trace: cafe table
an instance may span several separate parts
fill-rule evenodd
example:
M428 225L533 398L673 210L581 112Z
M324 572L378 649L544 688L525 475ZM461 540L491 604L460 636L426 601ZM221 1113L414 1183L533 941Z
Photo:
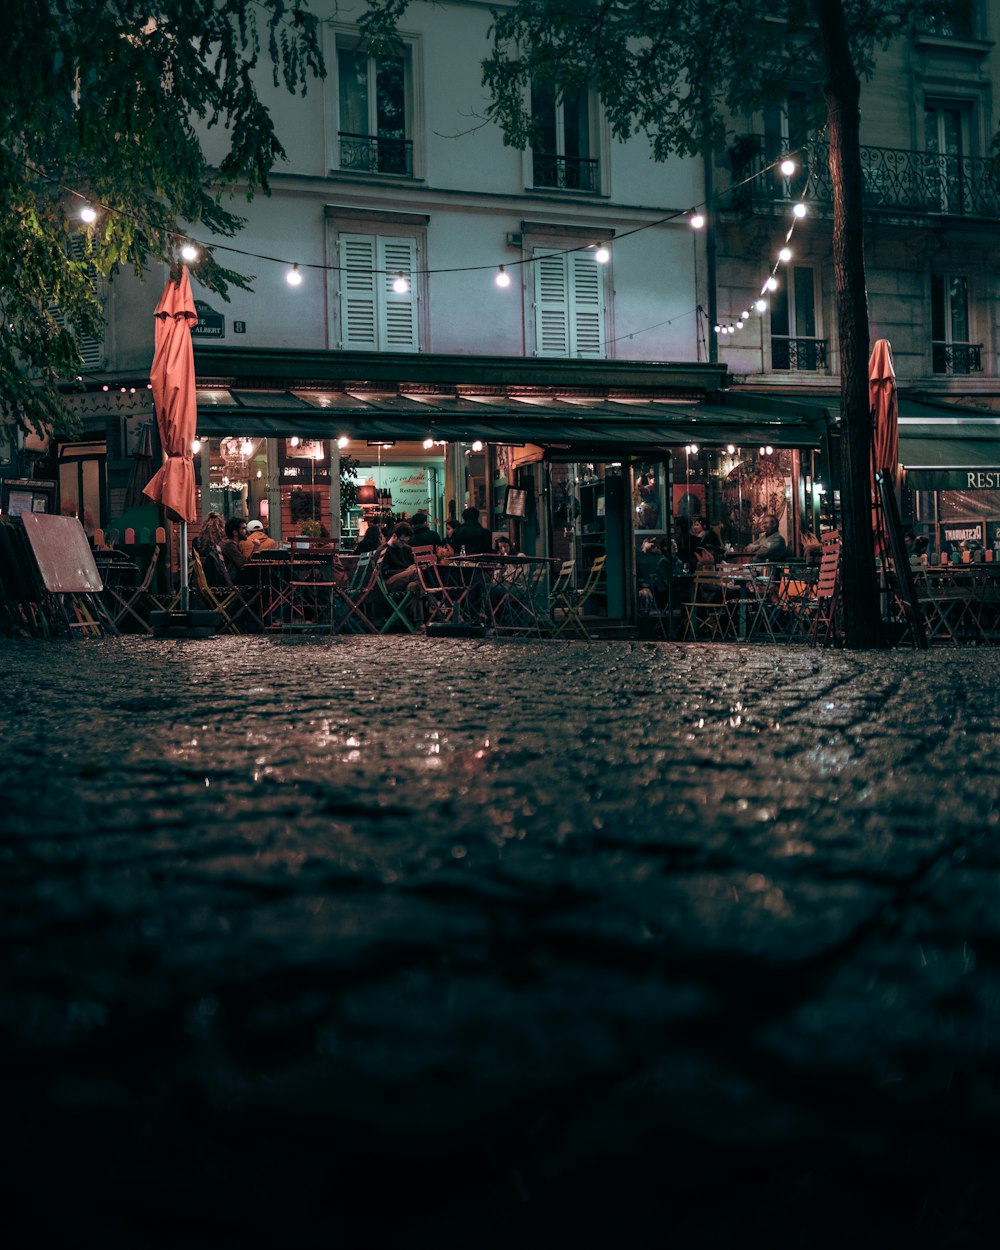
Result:
M460 602L461 619L482 619L489 631L499 634L543 637L551 627L549 611L549 579L552 569L560 563L552 558L484 553L451 557L447 567L462 570L463 592Z

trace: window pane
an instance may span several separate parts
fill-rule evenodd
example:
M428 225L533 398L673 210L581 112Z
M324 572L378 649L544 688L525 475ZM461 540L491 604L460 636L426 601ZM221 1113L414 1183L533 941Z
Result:
M967 279L963 277L951 277L950 285L951 342L968 342L968 308Z
M364 135L369 134L367 57L357 51L338 49L338 66L340 113L340 130L346 133Z
M377 132L380 137L405 139L405 103L403 58L379 59L376 74Z
M565 157L588 159L590 155L588 101L586 90L564 100Z
M790 335L789 307L787 287L782 284L773 294L771 300L771 335L786 336Z
M549 84L535 83L532 87L532 116L539 133L538 151L552 156L558 153L555 106L553 91Z
M796 267L794 271L794 298L795 320L794 332L796 337L816 337L814 289L814 277L812 269Z

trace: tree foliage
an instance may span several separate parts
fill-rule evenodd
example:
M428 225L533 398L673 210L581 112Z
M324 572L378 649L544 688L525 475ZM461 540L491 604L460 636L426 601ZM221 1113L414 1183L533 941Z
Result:
M269 173L285 152L255 85L259 64L269 59L275 85L305 94L311 78L324 74L317 19L304 5L277 0L157 0L152 5L125 0L6 0L0 54L0 395L0 422L65 431L72 423L59 399L59 383L80 373L80 339L103 334L103 312L94 290L93 275L111 277L124 266L140 274L151 264L176 263L179 245L199 222L215 235L232 236L243 222L225 201L267 190ZM205 255L192 268L201 282L224 297L230 286L246 287L249 280ZM201 140L206 130L224 134L224 156L216 168L209 165ZM86 202L98 207L97 221L85 227L78 214Z

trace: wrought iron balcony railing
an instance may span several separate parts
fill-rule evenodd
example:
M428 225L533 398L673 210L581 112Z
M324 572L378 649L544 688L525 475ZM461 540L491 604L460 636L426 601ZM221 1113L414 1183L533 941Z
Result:
M934 374L951 374L962 375L982 372L982 344L933 342L932 347L932 366Z
M390 174L412 178L412 140L338 132L340 151L340 168L344 170Z
M868 212L915 215L940 215L1000 219L1000 168L990 160L900 149L865 146L861 148L864 185L864 202ZM802 198L819 206L832 206L833 198L829 167L828 142L813 140L795 175L786 179L777 168L768 169L783 153L772 141L760 136L745 136L730 150L734 184L731 194L733 206L747 213Z
M802 371L814 372L826 368L827 358L827 343L826 339L808 338L799 338L771 335L771 365L773 370Z
M548 154L537 153L533 154L533 178L535 187L575 190L593 193L598 190L598 163L597 159L575 158Z

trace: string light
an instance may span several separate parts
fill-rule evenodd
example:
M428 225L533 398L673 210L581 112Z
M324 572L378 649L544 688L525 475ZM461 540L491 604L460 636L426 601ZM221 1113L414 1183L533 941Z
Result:
M293 436L289 439L289 443L292 448L296 448L299 446L301 439L297 436Z
M784 263L788 263L792 258L792 254L791 249L786 246L781 248L778 254L779 260Z
M425 450L429 450L433 448L434 444L434 441L432 437L428 437L423 440L422 445Z
M483 442L480 440L476 440L472 442L471 447L473 452L481 452L483 449Z
M199 253L198 249L194 244L189 242L183 245L181 249L181 255L182 259L189 263L195 262L199 257Z
M86 203L80 211L80 219L86 223L90 224L96 221L98 214L96 208Z
M337 444L339 449L342 450L347 447L350 441L349 437L346 435L342 435L338 437Z
M600 243L596 248L594 255L594 259L601 264L606 264L609 262L611 253L609 247L604 243Z
M805 204L801 202L798 202L794 205L792 211L795 218L802 219L807 215L807 208Z
M398 294L407 294L410 290L410 284L404 272L398 272L392 284L393 290Z
M699 211L693 211L689 221L689 222L693 229L699 230L703 228L705 224L705 216Z
M503 264L501 264L495 278L495 284L501 288L506 288L510 286L511 282L511 278L507 273Z
M303 277L300 271L297 263L295 263L286 275L287 284L293 287L297 287L301 285L303 281Z
M200 438L196 437L191 444L191 452L196 455L201 451L202 443Z
M797 167L794 161L789 158L782 160L780 167L781 173L786 177L791 177L795 172Z
M768 306L766 300L760 297L755 303L755 307L758 312L762 313L766 311Z
M778 289L779 284L776 278L772 275L767 278L764 285L767 290L774 291Z

